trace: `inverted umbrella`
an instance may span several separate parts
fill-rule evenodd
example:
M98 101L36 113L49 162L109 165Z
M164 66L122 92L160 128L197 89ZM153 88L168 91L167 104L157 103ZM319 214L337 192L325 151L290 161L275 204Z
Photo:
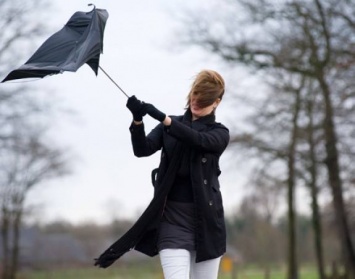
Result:
M112 79L99 65L100 55L103 51L103 39L106 22L108 18L108 12L103 9L98 9L94 6L93 10L89 12L75 12L62 29L54 34L46 40L25 64L14 70L9 73L2 82L18 79L29 78L42 78L48 75L52 75L68 71L75 72L85 63L89 65L96 75L98 74L98 68L100 68L121 91L128 97L127 95Z

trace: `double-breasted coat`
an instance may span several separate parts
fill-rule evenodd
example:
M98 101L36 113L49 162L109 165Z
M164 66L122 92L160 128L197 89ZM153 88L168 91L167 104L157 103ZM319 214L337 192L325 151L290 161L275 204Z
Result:
M182 155L184 145L189 145L190 151L189 165L194 198L196 222L195 236L196 256L196 262L212 259L221 256L226 250L226 234L223 205L218 176L220 175L219 160L229 141L229 130L222 124L215 122L215 114L210 114L191 122L191 113L188 109L183 116L172 116L171 126L165 127L162 123L157 125L147 136L144 129L144 124L130 126L131 137L134 154L139 157L149 156L157 151L161 150L161 158L156 178L154 182L154 197L142 215L129 231L107 249L96 261L96 265L107 267L118 258L129 250L134 249L150 256L158 254L157 246L158 230L166 199L177 171Z

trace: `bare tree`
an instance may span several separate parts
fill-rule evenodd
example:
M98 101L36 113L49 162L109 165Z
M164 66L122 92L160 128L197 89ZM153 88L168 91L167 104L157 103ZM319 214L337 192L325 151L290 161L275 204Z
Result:
M305 169L304 173L309 174L302 177L309 188L311 197L312 218L312 222L314 233L314 245L319 276L322 279L326 278L325 271L323 244L323 236L321 223L322 223L319 205L319 193L320 189L319 184L320 159L320 155L317 155L317 151L322 143L324 137L322 132L320 137L318 137L321 124L316 122L317 117L315 115L318 110L316 109L317 105L316 101L317 91L314 87L314 83L309 79L307 87L309 92L305 97L304 104L306 117L308 118L308 124L305 124L304 141L307 141L308 149L303 153L307 160L304 160Z
M293 279L298 278L298 270L297 249L296 226L295 197L296 175L296 153L298 137L299 129L299 116L301 108L301 101L300 92L302 88L295 90L295 97L293 113L292 122L292 131L290 135L290 138L288 150L288 177L287 181L288 189L288 205L289 235L289 250L288 254L289 260L288 269L288 278Z
M19 0L0 0L0 27L2 31L0 34L0 76L2 80L9 71L23 63L24 59L30 55L29 50L45 32L48 29L45 18L45 8L49 8L48 2L45 0L36 1L32 0L24 2ZM37 88L19 84L16 86L10 86L2 85L0 88L0 148L5 148L8 141L13 131L12 121L16 119L37 117L47 109L51 109L51 105L40 104L39 99L35 97L35 94L29 95Z
M18 268L20 230L25 210L24 206L27 194L34 187L54 177L65 174L67 171L63 151L53 147L43 142L43 136L42 131L37 130L32 127L27 127L22 123L17 123L16 135L11 135L12 140L7 145L6 149L0 149L1 158L0 165L0 200L1 212L0 216L1 224L1 232L3 247L3 271L2 278L7 279L14 279Z
M46 124L52 105L46 103L38 97L39 93L35 87L21 85L8 87L3 85L0 89L0 214L0 223L3 258L1 259L3 279L14 279L18 270L20 229L25 211L25 202L27 195L30 190L52 178L67 173L67 162L64 151L54 146L53 142L50 143L46 135L48 128ZM29 49L46 30L48 24L44 16L48 14L48 2L44 0L34 1L0 0L0 26L2 31L0 35L0 74L2 78L11 69L23 63L23 58L30 56Z
M225 14L227 10L217 9L224 12L224 16L214 21L204 13L191 17L193 24L186 25L188 29L186 42L197 44L214 53L229 63L240 63L265 74L278 69L292 75L296 74L313 81L321 94L323 118L322 127L324 138L324 158L323 162L327 170L330 188L332 192L334 209L336 217L339 238L344 252L344 261L351 278L355 278L355 254L348 223L344 200L344 182L341 175L344 170L341 164L340 150L342 141L337 135L336 109L345 110L339 101L339 107L335 107L337 98L347 92L347 99L354 97L353 67L355 54L354 45L354 30L355 26L354 9L353 1L317 0L304 0L281 1L263 0L249 1L238 0L227 2L231 11L236 14Z
M47 28L48 23L45 16L49 14L44 12L44 10L49 8L49 2L46 0L40 0L36 1L32 0L26 2L18 0L0 0L0 26L2 31L0 34L0 75L2 76L12 68L19 65L19 59L29 55L28 51L26 47L31 46L36 43L36 39L43 35Z

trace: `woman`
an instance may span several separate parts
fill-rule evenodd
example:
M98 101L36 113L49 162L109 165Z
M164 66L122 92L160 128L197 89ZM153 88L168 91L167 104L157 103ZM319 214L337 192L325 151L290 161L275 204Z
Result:
M219 159L229 142L229 131L225 126L215 121L215 112L224 94L225 87L223 79L217 72L210 70L203 70L197 75L187 98L186 113L181 116L168 116L150 104L142 102L133 96L128 99L127 106L133 115L133 122L130 128L134 154L139 157L148 156L161 149L161 160L158 169L153 173L154 197L146 210L132 228L121 238L102 254L95 262L101 267L107 267L127 251L133 248L146 254L152 256L159 254L165 278L189 278L189 273L193 279L212 279L217 278L220 259L226 249L226 236L223 207L218 178L221 172L219 168ZM146 136L142 118L147 114L161 122Z

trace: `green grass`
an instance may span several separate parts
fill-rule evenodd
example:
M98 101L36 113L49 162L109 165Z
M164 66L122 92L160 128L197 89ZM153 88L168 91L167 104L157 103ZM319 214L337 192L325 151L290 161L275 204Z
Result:
M130 263L128 264L124 263L116 264L115 266L105 269L97 268L93 267L67 268L49 269L37 271L29 271L21 273L19 279L89 279L159 279L163 279L160 266L155 263L149 262L138 262L136 263Z
M90 269L80 270L74 269L76 270L60 270L48 272L49 271L43 272L33 272L30 274L28 274L23 278L28 279L82 279L80 278L87 279L131 279L135 278L140 279L147 278L145 279L150 279L163 278L159 277L159 273L155 272L151 273L148 273L144 270L140 270L137 266L137 269L128 271L122 270L113 269L106 271L98 270L100 271Z
M18 279L99 279L163 279L163 275L158 261L147 261L146 262L130 263L121 263L107 269L101 269L92 267L70 268L64 268L53 270L31 271L21 273ZM262 269L255 267L240 267L237 271L237 279L264 279L265 277ZM307 267L300 269L300 279L318 279L316 269L312 267ZM286 269L275 268L270 271L270 275L269 279L286 279ZM219 279L232 279L231 273L224 273L220 271Z
M240 279L264 279L265 277L265 273L260 269L247 269L245 270L241 269L237 274L237 278ZM318 279L318 276L315 270L302 270L301 269L299 278L302 279ZM286 271L282 270L271 270L269 279L286 279ZM223 279L230 279L233 277L225 275L219 278Z

